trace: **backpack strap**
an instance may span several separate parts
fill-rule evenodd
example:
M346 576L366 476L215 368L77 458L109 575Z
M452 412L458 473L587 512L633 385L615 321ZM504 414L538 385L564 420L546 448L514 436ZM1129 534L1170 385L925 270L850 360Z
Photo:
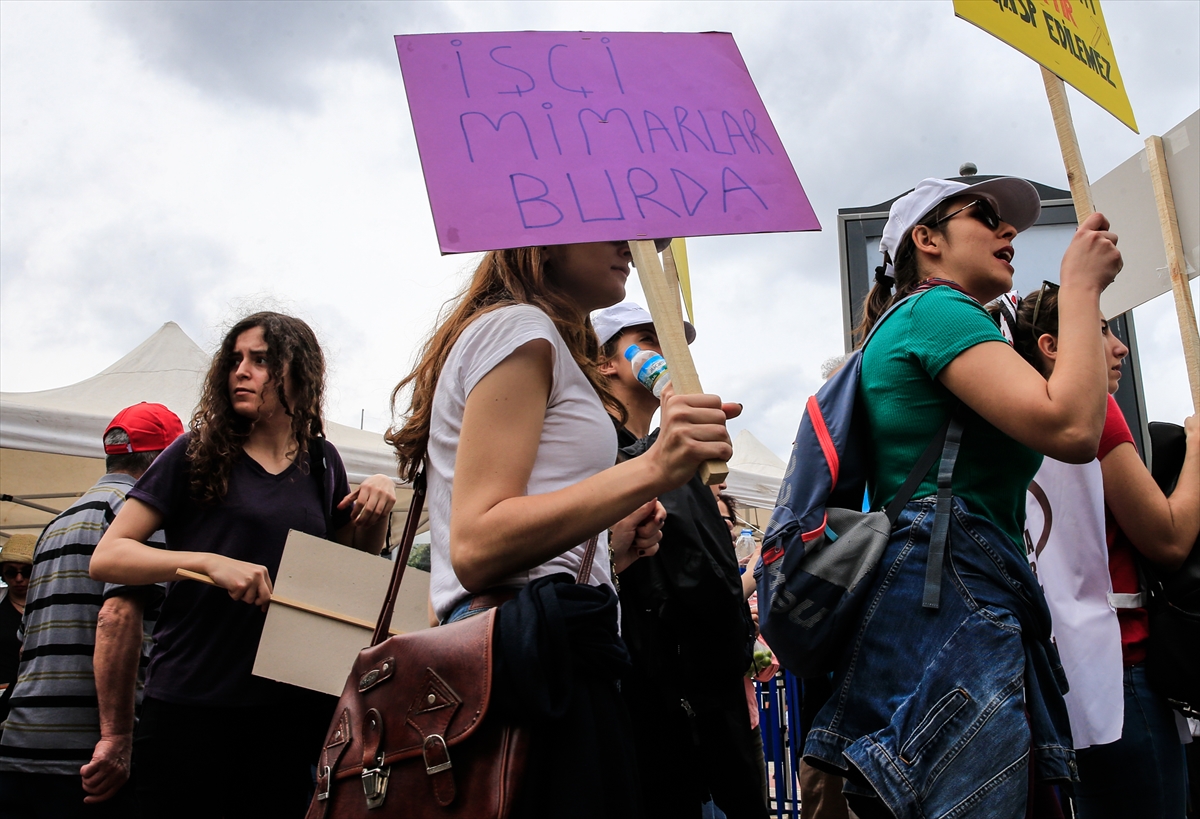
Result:
M922 606L929 609L939 609L942 572L951 511L953 471L960 447L962 428L955 411L951 416L938 473L938 488L935 519L931 535Z
M309 438L308 456L310 473L316 481L321 490L322 508L326 532L325 539L334 540L333 522L334 488L328 469L326 443L325 439L320 437Z
M905 303L910 300L918 298L933 288L924 288L917 291L909 293L895 302L877 319L868 332L858 350L863 351L872 337L885 320L891 316L900 307Z
M949 527L952 495L952 478L961 443L962 430L957 404L921 455L905 482L885 510L890 527L894 527L897 519L940 455L937 484L938 490L934 524L931 536L922 606L936 610L940 604L940 589L946 541Z
M930 543L922 605L926 608L937 609L940 604L940 590L946 542L949 526L952 497L952 477L961 443L962 427L959 417L959 403L956 399L949 415L925 449L903 485L885 509L890 526L894 527L897 519L941 453L941 460L938 472L936 513ZM863 351L875 332L902 304L930 292L934 286L949 285L958 290L962 290L951 283L938 280L909 294L892 304L875 322L858 350Z
M943 450L950 426L955 417L952 413L935 434L920 457L904 483L885 510L890 526L894 527L899 515L928 473Z
M1118 593L1108 592L1107 597L1108 603L1115 609L1137 609L1145 607L1146 600L1146 596L1143 592L1133 593Z

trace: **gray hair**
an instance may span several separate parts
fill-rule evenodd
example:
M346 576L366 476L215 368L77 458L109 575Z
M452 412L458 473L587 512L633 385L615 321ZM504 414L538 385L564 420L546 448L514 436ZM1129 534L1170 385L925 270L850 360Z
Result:
M129 444L130 440L126 431L120 428L113 428L104 435L103 442L105 446L115 445L124 446Z
M821 366L821 376L822 380L827 380L843 367L848 357L848 354L841 354L832 357L824 361Z
M162 450L146 452L123 452L106 455L106 472L128 474L136 478L140 477L149 467ZM104 445L127 446L130 442L127 431L118 427L107 431L103 438Z

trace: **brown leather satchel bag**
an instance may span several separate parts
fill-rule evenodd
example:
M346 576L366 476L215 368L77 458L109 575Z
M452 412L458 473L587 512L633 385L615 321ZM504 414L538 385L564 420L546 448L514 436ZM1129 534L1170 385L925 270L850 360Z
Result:
M414 494L387 595L370 646L359 653L343 691L319 759L316 792L306 819L379 819L383 817L501 819L510 815L527 757L528 739L520 727L488 714L492 695L492 656L496 609L426 631L393 636L387 639L398 589L408 560L426 492L423 473L414 480Z

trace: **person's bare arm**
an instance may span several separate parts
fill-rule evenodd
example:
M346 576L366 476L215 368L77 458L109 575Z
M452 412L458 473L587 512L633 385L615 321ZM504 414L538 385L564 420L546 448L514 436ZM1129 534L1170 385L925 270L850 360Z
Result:
M633 512L613 525L609 530L611 552L614 570L618 575L641 558L650 556L657 553L662 536L661 531L666 519L666 509L655 499L644 504Z
M367 478L338 504L338 509L351 508L351 520L332 537L338 542L359 550L378 555L384 545L389 517L396 502L395 488L390 478L382 474L376 474Z
M1200 530L1200 425L1194 415L1185 420L1186 447L1184 463L1175 488L1170 497L1165 496L1141 460L1134 446L1127 442L1114 447L1101 461L1105 502L1130 542L1148 559L1169 569L1177 568L1188 557Z
M705 460L730 458L732 450L723 422L737 413L736 405L723 405L714 395L664 396L662 430L656 443L644 456L614 466L579 483L554 492L530 496L525 494L537 453L551 384L552 351L548 341L536 340L523 345L480 380L467 398L455 467L450 526L450 556L455 573L468 591L480 592L509 575L541 564L626 517L663 491L682 485Z
M964 351L942 370L939 379L950 391L991 424L1014 439L1043 454L1068 463L1085 463L1095 457L1103 427L1106 392L1103 384L1087 385L1088 378L1052 380L1060 373L1059 364L1049 382L1006 343L998 341L978 344ZM1101 352L1098 332L1095 345L1097 354Z
M1066 462L1083 464L1095 457L1104 423L1107 403L1107 374L1101 337L1097 330L1100 294L1120 270L1121 259L1116 247L1116 236L1108 231L1108 221L1100 214L1093 214L1080 226L1061 264L1062 285L1058 293L1058 355L1052 375L1047 380L1004 342L984 342L962 352L939 373L939 380L955 395L994 426L1016 440L1044 454Z
M129 778L134 720L135 686L143 639L143 604L139 595L110 597L103 603L97 620L93 661L100 720L100 739L94 749L91 760L81 767L82 785L87 795L83 802L91 804L111 799Z
M757 588L757 583L754 576L754 569L761 557L762 544L759 544L749 559L745 571L741 576L741 582L744 598L748 600L755 592Z
M220 587L226 589L233 598L251 604L265 607L270 601L272 586L266 567L207 552L174 551L147 546L144 541L162 526L163 516L153 507L135 498L128 498L95 549L90 564L90 575L94 580L131 585L144 585L177 580L176 571L181 568L207 575Z

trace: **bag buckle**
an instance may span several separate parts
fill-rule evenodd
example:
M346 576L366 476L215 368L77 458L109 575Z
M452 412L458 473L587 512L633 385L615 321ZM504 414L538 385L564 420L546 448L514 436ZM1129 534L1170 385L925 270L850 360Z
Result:
M382 766L374 769L364 769L361 776L368 810L381 807L386 797L390 766Z
M332 782L332 778L330 766L323 766L317 778L319 784L323 778L325 782L324 790L320 791L316 794L317 801L324 801L328 799L330 795Z
M425 738L422 749L427 775L433 775L452 769L452 764L444 737L438 734L431 734ZM430 759L430 750L436 746L440 746L440 753L436 755L444 760L436 763Z

